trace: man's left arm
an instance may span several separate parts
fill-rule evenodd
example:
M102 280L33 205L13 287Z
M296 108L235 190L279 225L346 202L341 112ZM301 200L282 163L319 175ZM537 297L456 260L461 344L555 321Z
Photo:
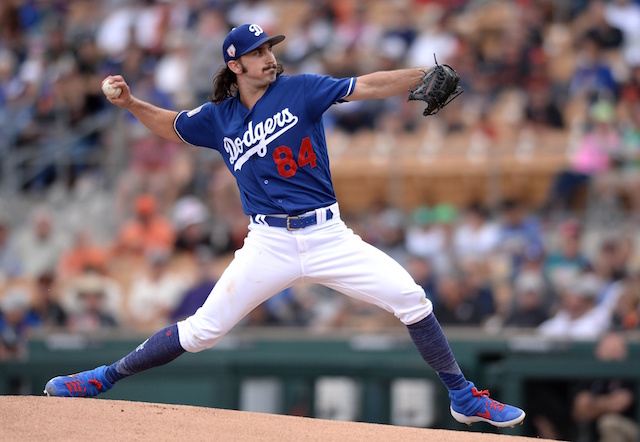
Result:
M346 101L357 101L371 99L382 99L391 97L399 94L408 92L409 88L415 86L422 77L426 68L413 68L388 71L380 71L364 75L357 77L354 91L348 96L343 99Z

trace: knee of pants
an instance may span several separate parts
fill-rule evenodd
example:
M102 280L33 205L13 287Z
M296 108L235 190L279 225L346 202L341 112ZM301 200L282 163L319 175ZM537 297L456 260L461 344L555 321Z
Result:
M405 304L398 308L395 308L393 312L400 320L405 325L410 325L421 321L433 312L433 304L426 296L426 295L422 289L417 302L412 302L407 305Z
M219 340L229 331L224 325L211 321L205 321L195 315L177 323L180 342L181 346L188 352L194 353L211 348L216 345Z

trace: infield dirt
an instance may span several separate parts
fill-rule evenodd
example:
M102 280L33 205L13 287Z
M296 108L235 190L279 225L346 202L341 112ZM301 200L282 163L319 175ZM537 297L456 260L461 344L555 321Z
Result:
M423 429L364 423L344 422L189 406L96 399L78 399L25 396L0 396L0 441L112 441L116 440L149 441L188 440L290 442L311 441L334 442L389 442L393 441L414 442L527 442L535 440L530 438L475 432Z

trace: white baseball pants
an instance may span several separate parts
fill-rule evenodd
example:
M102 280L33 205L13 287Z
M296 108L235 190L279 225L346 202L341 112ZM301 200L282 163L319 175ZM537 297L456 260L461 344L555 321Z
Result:
M212 347L248 313L267 299L288 287L301 283L318 283L349 296L378 306L392 313L406 325L419 322L432 312L432 305L421 288L401 265L380 250L365 242L340 220L337 205L333 208L334 218L323 223L294 231L259 224L252 222L242 248L236 252L233 260L213 289L201 308L192 316L178 323L180 343L186 351L197 352Z

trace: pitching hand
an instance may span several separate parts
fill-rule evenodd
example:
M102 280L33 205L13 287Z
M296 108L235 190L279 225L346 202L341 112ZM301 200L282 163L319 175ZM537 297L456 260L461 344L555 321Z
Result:
M111 82L112 87L116 89L120 88L122 92L121 92L117 98L111 97L105 95L110 102L118 107L127 108L133 100L129 87L124 79L121 75L116 75L112 76L109 76L104 79L102 83Z

